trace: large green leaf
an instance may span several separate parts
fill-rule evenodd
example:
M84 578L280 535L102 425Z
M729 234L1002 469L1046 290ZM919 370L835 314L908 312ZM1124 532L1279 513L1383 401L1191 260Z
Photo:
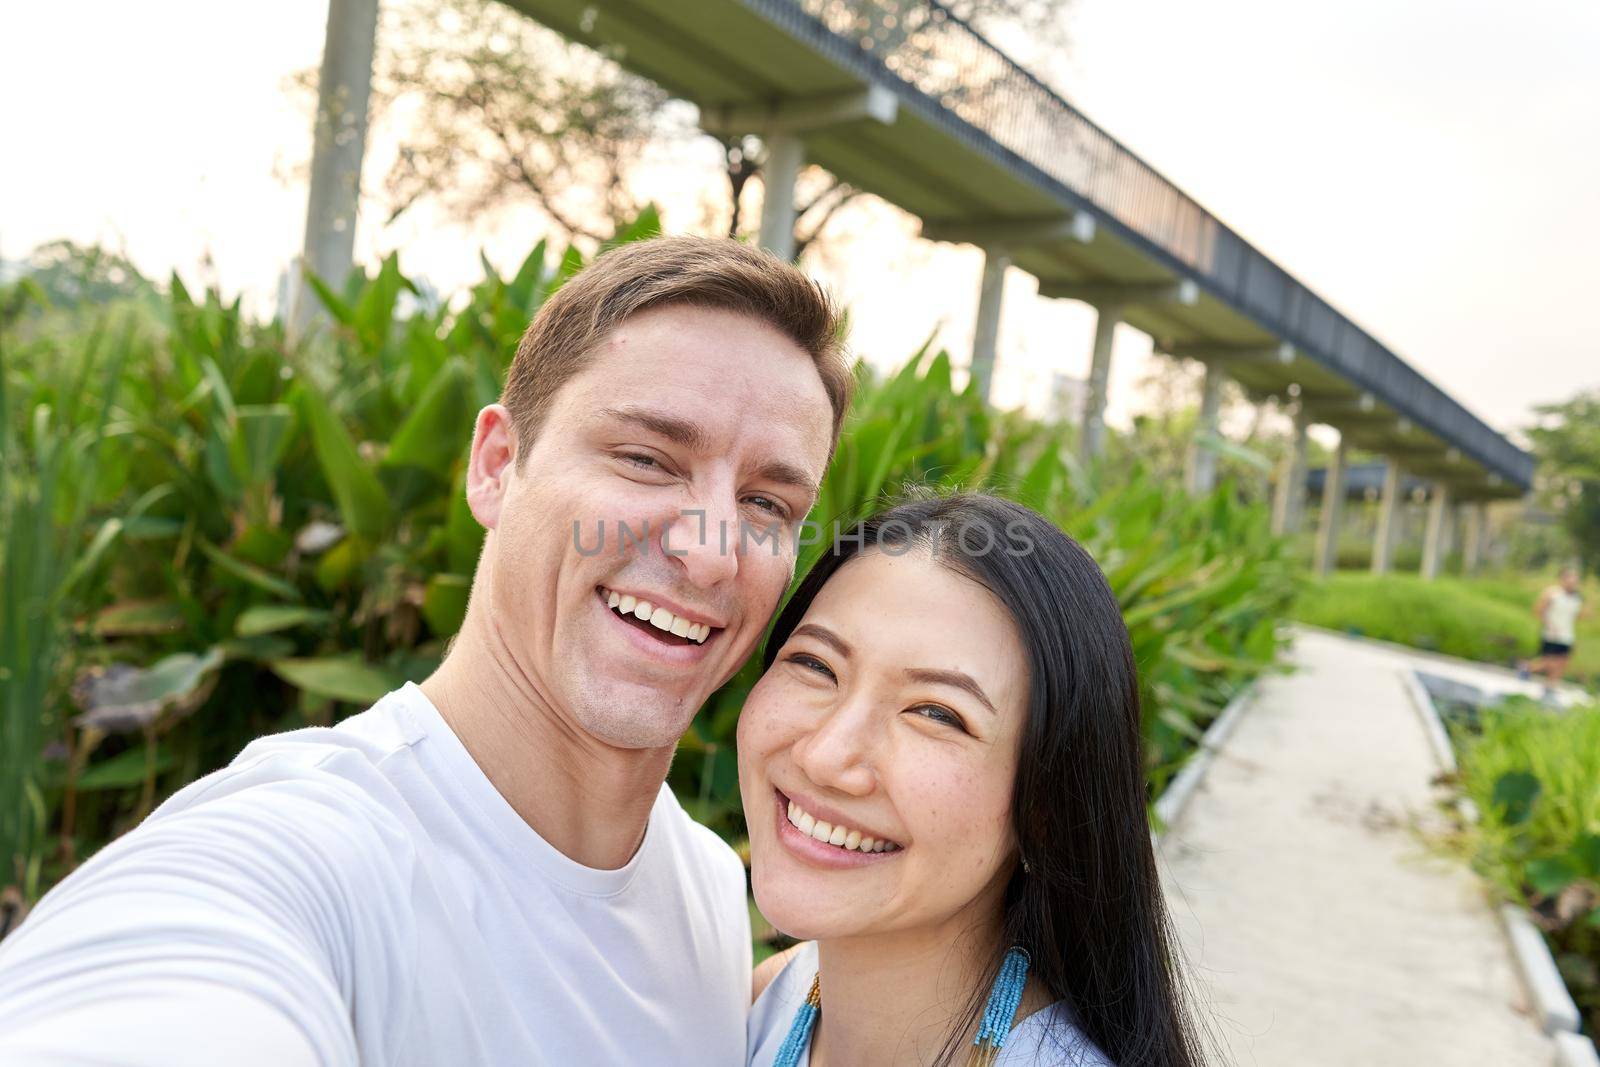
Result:
M235 475L247 488L262 485L272 479L290 441L290 433L294 424L294 410L285 404L239 406L235 416L235 428L228 445L228 454Z
M358 704L372 704L389 692L401 686L407 679L391 669L365 662L357 654L317 658L284 659L271 662L271 669L287 682L312 695Z
M173 600L164 598L152 600L122 601L107 606L96 615L91 628L97 637L121 637L147 635L169 632L182 628L186 618L180 606Z
M177 765L177 757L158 744L153 751L147 741L108 759L95 762L73 783L78 792L91 792L139 787L149 777L167 772Z
M396 431L383 461L387 466L419 468L447 479L454 464L466 454L471 440L471 410L469 404L470 376L464 361L451 358L429 384L415 407Z
M378 541L386 534L390 519L387 496L374 470L361 457L347 430L315 390L301 387L297 394L301 409L311 430L314 448L321 468L347 528L369 541Z
M1538 777L1525 771L1514 771L1502 775L1495 781L1492 792L1492 803L1503 822L1513 826L1526 822L1532 812L1534 804L1542 792L1542 785Z
M74 698L83 712L73 721L81 728L92 728L111 733L122 733L151 727L165 716L186 714L202 701L215 674L225 660L220 648L211 648L202 654L176 653L163 658L145 669L119 663L89 670L74 684Z
M331 618L330 612L299 605L255 605L241 613L235 623L235 632L238 636L248 638L310 624L323 624Z
M422 608L422 613L430 628L436 635L447 637L457 633L465 617L472 580L470 576L454 574L436 574L430 577L426 586Z
M240 580L281 598L292 600L300 600L300 594L293 584L275 576L260 567L235 558L202 538L198 542L199 548L219 569Z

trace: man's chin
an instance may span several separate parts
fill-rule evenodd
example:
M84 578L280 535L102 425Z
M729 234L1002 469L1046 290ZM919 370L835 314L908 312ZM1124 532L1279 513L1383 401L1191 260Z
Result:
M589 699L584 707L577 709L576 717L580 726L595 739L616 748L632 750L655 749L674 746L689 727L698 706L688 706L688 698L678 703L658 692L642 691L637 686L616 687L611 698Z

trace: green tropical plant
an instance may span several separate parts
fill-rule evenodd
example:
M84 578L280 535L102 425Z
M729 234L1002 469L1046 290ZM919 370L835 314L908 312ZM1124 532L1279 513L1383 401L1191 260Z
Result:
M1585 1014L1590 1032L1600 1032L1600 705L1587 704L1559 713L1519 696L1482 711L1475 732L1456 731L1460 791L1475 804L1480 818L1463 832L1475 865L1506 899L1524 903L1545 934L1571 992Z
M58 664L30 698L5 704L6 760L28 776L36 840L29 897L138 820L171 791L226 763L255 735L333 721L434 668L459 625L484 535L465 505L463 467L476 411L497 397L518 338L543 301L587 260L540 243L509 278L485 264L485 279L460 299L435 305L401 272L394 258L336 288L316 280L329 328L310 342L290 345L279 322L257 322L214 292L195 297L176 278L136 298L139 331L114 390L87 375L57 425L80 436L98 424L107 445L91 480L39 467L46 441L36 434L7 449L8 470L37 470L59 500L67 485L94 485L75 528L65 512L29 529L29 545L47 542L67 560L91 544L97 580L50 610L64 624ZM812 518L824 524L858 516L909 485L987 487L1034 505L1078 538L1100 560L1125 610L1143 680L1152 790L1160 788L1237 687L1272 664L1280 643L1276 628L1294 591L1290 567L1261 507L1242 504L1228 484L1200 500L1179 492L1126 451L1093 471L1075 464L1064 429L988 409L971 389L955 390L949 357L925 350L887 379L868 374ZM0 306L27 308L5 317L7 411L13 422L53 406L60 369L91 366L96 306L60 304L24 284L0 295ZM732 740L739 707L758 670L752 661L706 705L684 742L670 780L688 808L736 843L742 838ZM615 237L630 241L659 229L650 212Z
M69 613L123 528L118 518L103 522L80 554L75 554L97 493L107 418L132 339L131 327L111 325L102 317L92 327L73 363L44 361L45 371L26 382L10 382L9 364L0 357L0 863L0 884L26 900L38 891L43 857L39 846L49 820L40 778L39 755L56 720L53 700L62 673L62 615ZM99 396L90 395L86 387L99 376Z

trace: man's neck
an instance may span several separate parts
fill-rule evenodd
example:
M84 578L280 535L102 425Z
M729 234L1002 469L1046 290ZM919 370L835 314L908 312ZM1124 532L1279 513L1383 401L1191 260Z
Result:
M494 787L533 830L564 855L587 868L616 869L626 865L641 844L650 813L671 762L673 749L623 750L601 743L559 713L532 678L517 668L494 625L471 610L459 636L440 668L420 686Z
M962 1054L975 1036L976 1017L969 1018L974 990L986 977L997 945L998 931L979 932L970 928L963 934L940 928L819 942L822 1006L811 1048L811 1063L817 1067L853 1067L857 1065L919 1065L934 1061L957 1025L966 1027L958 1046L957 1063L966 1062ZM1019 1021L1048 1004L1049 996L1038 983L1030 980L1015 1019Z

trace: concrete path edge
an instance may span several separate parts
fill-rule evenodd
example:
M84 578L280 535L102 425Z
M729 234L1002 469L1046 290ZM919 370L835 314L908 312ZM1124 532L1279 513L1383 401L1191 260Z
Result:
M1203 780L1216 754L1232 733L1245 708L1258 692L1257 681L1251 680L1233 697L1203 734L1194 753L1172 780L1154 806L1154 813L1162 829L1151 831L1152 847L1158 846L1163 833L1176 822Z

